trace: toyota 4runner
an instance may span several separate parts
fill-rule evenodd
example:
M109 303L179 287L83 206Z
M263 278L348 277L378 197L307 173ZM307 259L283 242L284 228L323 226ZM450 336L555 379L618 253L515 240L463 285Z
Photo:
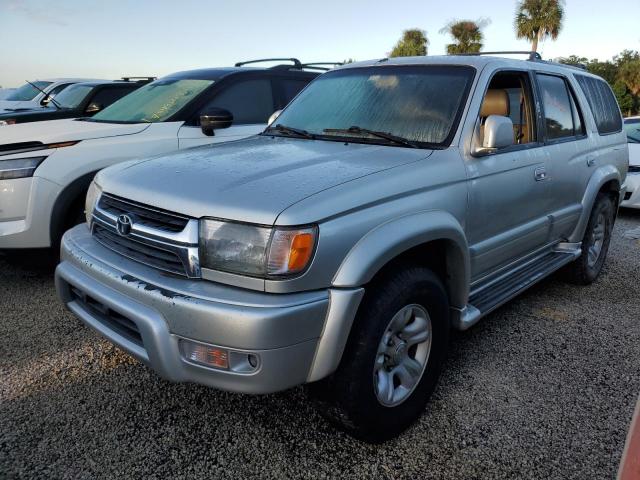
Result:
M319 76L257 137L221 145L206 146L145 161L131 161L104 170L95 177L86 199L87 223L65 233L56 279L60 299L84 322L169 380L194 382L237 392L268 393L303 384L327 417L358 438L377 443L398 434L419 416L435 387L446 356L450 328L465 329L542 278L564 266L572 280L585 285L596 280L605 259L619 202L624 197L628 152L620 111L607 83L582 70L545 62L533 56L527 61L485 56L449 56L388 59L351 64Z

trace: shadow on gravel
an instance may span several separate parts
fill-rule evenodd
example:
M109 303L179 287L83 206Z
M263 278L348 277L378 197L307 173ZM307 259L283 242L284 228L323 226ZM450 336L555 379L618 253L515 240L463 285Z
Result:
M53 274L58 263L58 256L51 249L27 249L25 250L0 250L0 259L10 265L17 268L25 273L40 274Z

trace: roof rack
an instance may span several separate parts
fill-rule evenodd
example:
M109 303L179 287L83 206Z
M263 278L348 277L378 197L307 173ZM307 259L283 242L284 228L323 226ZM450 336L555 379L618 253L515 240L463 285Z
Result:
M126 77L122 77L121 80L124 81L131 82L129 81L144 82L146 83L151 82L157 79L157 77L145 76L128 76Z
M543 60L541 56L538 52L532 51L483 51L485 52L480 52L453 54L451 55L469 55L473 56L490 55L505 54L516 55L527 55L529 56L528 60L533 61L538 61Z
M319 62L301 63L299 59L295 58L268 58L264 59L259 59L240 62L235 63L235 67L241 67L245 65L258 63L283 61L287 62L291 62L291 64L281 64L270 67L272 69L293 69L300 70L304 69L326 71L330 70L329 66L334 66L343 65L343 62Z
M261 63L265 62L282 61L287 61L292 62L292 66L296 68L301 68L302 64L297 58L268 58L264 59L260 59L252 60L241 62L237 62L234 67L241 67L248 64ZM283 67L283 66L279 65L274 68ZM291 67L287 65L283 65L289 67Z

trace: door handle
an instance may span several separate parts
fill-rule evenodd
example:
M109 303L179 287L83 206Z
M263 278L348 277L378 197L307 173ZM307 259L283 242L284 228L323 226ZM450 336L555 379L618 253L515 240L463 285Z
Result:
M592 166L595 164L596 160L596 156L594 155L588 155L586 158L587 166L591 167Z
M537 181L542 181L546 179L547 177L546 167L538 167L537 169L536 167L534 174L536 182Z

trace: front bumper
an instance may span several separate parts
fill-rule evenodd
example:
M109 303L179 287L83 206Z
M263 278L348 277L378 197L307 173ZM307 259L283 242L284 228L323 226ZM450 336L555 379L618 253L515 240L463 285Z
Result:
M623 200L620 204L621 207L632 208L640 209L640 173L631 173L627 175L625 182L627 189L624 195Z
M56 285L60 298L82 321L153 369L164 378L179 382L190 381L226 390L250 393L268 393L286 389L317 378L319 368L325 376L337 365L345 343L328 337L335 334L337 328L327 328L326 320L341 318L350 324L362 295L362 289L334 291L330 290L284 294L272 294L250 291L202 280L189 279L166 274L123 257L97 243L91 236L85 224L72 229L63 236L61 251L61 263L56 270ZM192 363L181 353L180 342L185 339L224 348L242 355L256 355L259 359L257 368L250 373L216 369ZM337 361L327 361L326 355L338 356ZM341 301L329 302L335 292Z
M54 202L62 189L59 185L40 177L32 177L8 180L0 180L0 249L50 248L50 230L51 214Z

